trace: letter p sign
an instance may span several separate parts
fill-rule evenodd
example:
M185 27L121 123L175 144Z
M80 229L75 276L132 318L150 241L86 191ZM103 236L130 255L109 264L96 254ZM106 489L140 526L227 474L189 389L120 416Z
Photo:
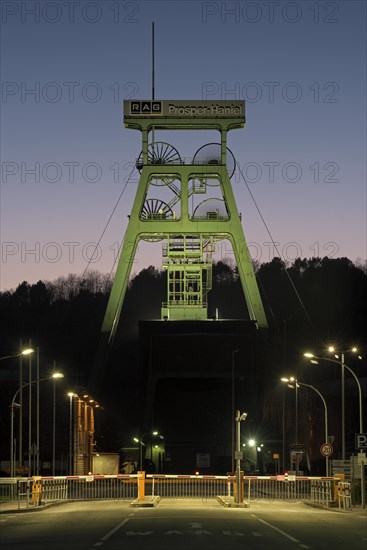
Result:
M367 433L358 433L356 434L355 435L355 448L359 450L366 450L367 448Z

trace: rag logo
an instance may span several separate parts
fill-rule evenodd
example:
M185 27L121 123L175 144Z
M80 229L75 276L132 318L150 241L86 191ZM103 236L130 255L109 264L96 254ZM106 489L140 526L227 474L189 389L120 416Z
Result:
M130 115L162 115L162 101L131 101L130 106Z

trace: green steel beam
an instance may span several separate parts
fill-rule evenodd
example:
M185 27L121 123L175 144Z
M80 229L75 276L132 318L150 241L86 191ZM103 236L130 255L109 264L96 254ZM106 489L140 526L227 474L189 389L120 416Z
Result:
M266 327L267 323L243 229L240 220L231 184L225 166L201 165L145 165L142 171L124 240L102 328L102 333L107 335L110 343L115 335L127 286L137 247L140 240L159 239L166 239L170 237L188 235L203 238L228 239L231 243L236 261L249 314L251 320L256 320L259 327ZM189 218L188 199L188 183L190 179L199 177L216 177L220 179L223 196L226 203L229 216L229 220L194 220ZM141 214L151 178L163 174L177 177L181 182L181 214L177 219L161 219L147 220L141 219Z

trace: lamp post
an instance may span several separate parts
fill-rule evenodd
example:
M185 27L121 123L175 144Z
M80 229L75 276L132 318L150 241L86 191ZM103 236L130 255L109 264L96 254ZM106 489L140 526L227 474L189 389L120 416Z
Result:
M56 393L55 380L53 380L53 411L52 420L53 418L52 425L53 426L52 433L52 475L55 476L55 461L56 439Z
M283 377L280 381L290 383L295 382L295 434L295 444L297 448L298 442L298 390L297 379L294 377L287 378ZM298 475L299 471L299 464L297 460L296 462L296 475ZM290 387L294 387L294 386L291 385Z
M240 504L241 488L241 460L242 456L240 444L240 422L245 420L247 417L247 413L245 412L241 414L239 410L236 411L235 421L237 425L236 452L236 483L237 487L236 496L236 503Z
M240 350L236 349L232 351L232 373L231 396L231 402L232 407L231 414L231 459L232 457L231 464L231 472L234 473L234 469L235 467L234 463L235 459L235 405L235 355Z
M305 383L300 382L296 379L296 388L297 390L297 385L300 386L304 386L309 388L316 392L320 397L322 400L324 407L325 434L325 443L328 443L328 415L326 402L323 396L319 390L313 386ZM325 460L326 475L328 478L329 474L329 457L327 456L326 455ZM282 378L281 381L286 382L290 382L295 379L292 376L291 379L286 378ZM295 387L289 384L288 383L289 387Z
M22 360L23 356L26 356L34 353L34 349L30 347L22 350L22 351L12 354L0 357L0 361L18 357L20 358L19 371L19 386L22 386L23 382L22 375L23 369L22 364ZM19 449L19 460L20 466L22 463L22 458L23 454L22 449L22 438L23 440L22 434L23 430L22 421L22 417L20 417L19 428L19 443L18 447ZM23 397L21 392L20 399L20 404L22 407L23 401ZM29 456L29 466L30 464L30 454ZM20 345L22 348L22 344L20 341ZM31 423L31 416L29 421Z
M360 383L355 373L349 366L345 364L344 359L344 351L341 355L342 359L340 362L339 360L325 357L320 357L308 352L303 354L305 357L318 360L323 360L334 363L340 365L342 369L342 373L344 373L344 369L346 369L351 373L355 380L357 384L359 397L359 429L360 433L363 433L363 421L362 398L362 391ZM345 459L345 426L343 421L342 423L342 442L343 448L342 455L344 461ZM342 402L344 406L344 385L343 388L343 400ZM343 410L342 412L342 420L343 418ZM355 347L353 350L357 351Z
M49 377L33 380L22 385L15 393L12 399L11 405L10 409L12 410L10 415L11 419L10 432L10 477L14 477L14 408L16 407L20 408L19 404L15 403L15 399L21 391L24 388L43 381L55 379L65 377L62 373L55 372L51 377Z
M283 385L282 404L282 470L284 473L285 469L285 389Z
M73 398L78 396L72 392L68 392L69 402L69 475L73 475Z
M360 383L357 376L351 368L345 364L344 359L344 351L341 355L341 360L315 356L311 353L305 353L304 356L312 359L329 361L340 365L342 369L342 381L344 377L344 369L347 369L353 376L357 384L359 397L359 433L363 433L363 420L362 397L362 391ZM364 466L364 462L362 458L361 463L361 503L363 508L365 508L365 489ZM343 456L343 460L345 460L345 428L344 421L342 421L342 438L344 455ZM342 402L344 407L344 381L342 390L343 394L343 400ZM357 348L353 347L351 351L353 352L357 352ZM334 348L329 348L329 351L334 351ZM342 420L343 418L343 411L342 413ZM362 450L359 451L362 453Z

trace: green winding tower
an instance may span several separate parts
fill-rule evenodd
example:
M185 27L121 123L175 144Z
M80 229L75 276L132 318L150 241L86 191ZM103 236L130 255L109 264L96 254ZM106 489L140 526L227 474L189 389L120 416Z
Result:
M139 241L164 241L163 252L163 266L167 271L167 299L162 305L162 319L173 320L207 319L207 295L211 288L212 257L217 243L222 240L228 240L231 244L235 258L250 318L261 328L268 326L230 180L235 168L235 161L227 145L227 134L229 130L243 128L245 124L245 101L175 100L124 100L124 123L127 128L138 130L142 133L142 151L136 163L140 178L120 255L119 261L102 328L102 335L110 346L115 335L132 266ZM154 140L155 130L217 130L220 134L220 143L208 144L200 148L192 159L182 158L176 149L167 143Z

